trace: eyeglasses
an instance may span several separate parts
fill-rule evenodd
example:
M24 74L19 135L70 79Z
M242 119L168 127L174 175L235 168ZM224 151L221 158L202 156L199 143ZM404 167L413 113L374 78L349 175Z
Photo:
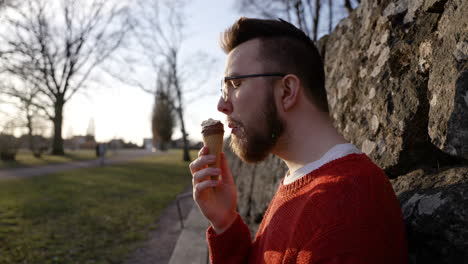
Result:
M233 88L234 89L239 87L241 84L241 79L247 78L260 77L283 77L287 75L288 74L280 73L265 73L261 74L254 74L246 75L232 76L224 77L221 81L221 96L226 103L228 99L229 88Z

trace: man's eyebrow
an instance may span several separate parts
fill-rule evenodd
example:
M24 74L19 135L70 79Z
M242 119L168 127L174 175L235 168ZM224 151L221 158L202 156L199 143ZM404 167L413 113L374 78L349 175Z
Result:
M242 75L236 72L232 72L230 73L225 75L225 77L239 76Z

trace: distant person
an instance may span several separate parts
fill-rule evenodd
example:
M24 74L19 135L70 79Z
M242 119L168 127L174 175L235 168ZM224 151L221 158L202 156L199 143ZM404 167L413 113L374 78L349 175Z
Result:
M197 159L190 164L193 180L194 198L200 210L211 224L207 232L211 263L257 263L384 264L407 263L408 259L403 220L399 203L385 173L354 145L347 142L332 124L329 114L323 65L319 54L313 42L301 31L291 24L284 21L241 18L225 31L221 40L221 45L227 56L221 97L216 108L227 116L227 124L232 130L230 146L243 161L253 163L262 161L271 153L283 160L289 169L279 186L264 216L253 243L249 229L236 210L237 191L228 165L223 154L221 169L206 167L215 160L213 155L207 155L207 147L202 148ZM209 179L217 175L222 175L221 181Z
M97 159L98 158L100 157L99 148L99 144L100 146L99 142L97 145L96 143L95 150Z
M96 145L96 152L98 159L99 157L99 162L100 166L104 166L105 164L105 157L107 149L107 148L106 144L102 143L100 143Z

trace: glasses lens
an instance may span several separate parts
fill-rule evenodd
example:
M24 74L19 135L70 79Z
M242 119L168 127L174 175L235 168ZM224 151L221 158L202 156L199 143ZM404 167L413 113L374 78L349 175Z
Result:
M230 82L231 81L225 81L224 78L221 81L221 96L225 102L227 102L228 92L228 86Z
M224 101L227 101L227 89L226 84L224 80L224 79L225 78L221 79L221 90L220 88L221 93L221 97L222 97Z

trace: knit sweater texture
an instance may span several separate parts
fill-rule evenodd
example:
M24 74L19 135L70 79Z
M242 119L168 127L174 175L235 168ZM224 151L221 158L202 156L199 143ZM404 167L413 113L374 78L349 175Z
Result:
M267 210L253 242L248 227L239 215L231 226L223 233L217 235L212 227L208 227L207 234L211 264L270 263L294 263L343 264L360 263L399 264L408 262L407 248L402 215L399 203L385 173L364 154L351 154L330 162L288 185L281 183Z

